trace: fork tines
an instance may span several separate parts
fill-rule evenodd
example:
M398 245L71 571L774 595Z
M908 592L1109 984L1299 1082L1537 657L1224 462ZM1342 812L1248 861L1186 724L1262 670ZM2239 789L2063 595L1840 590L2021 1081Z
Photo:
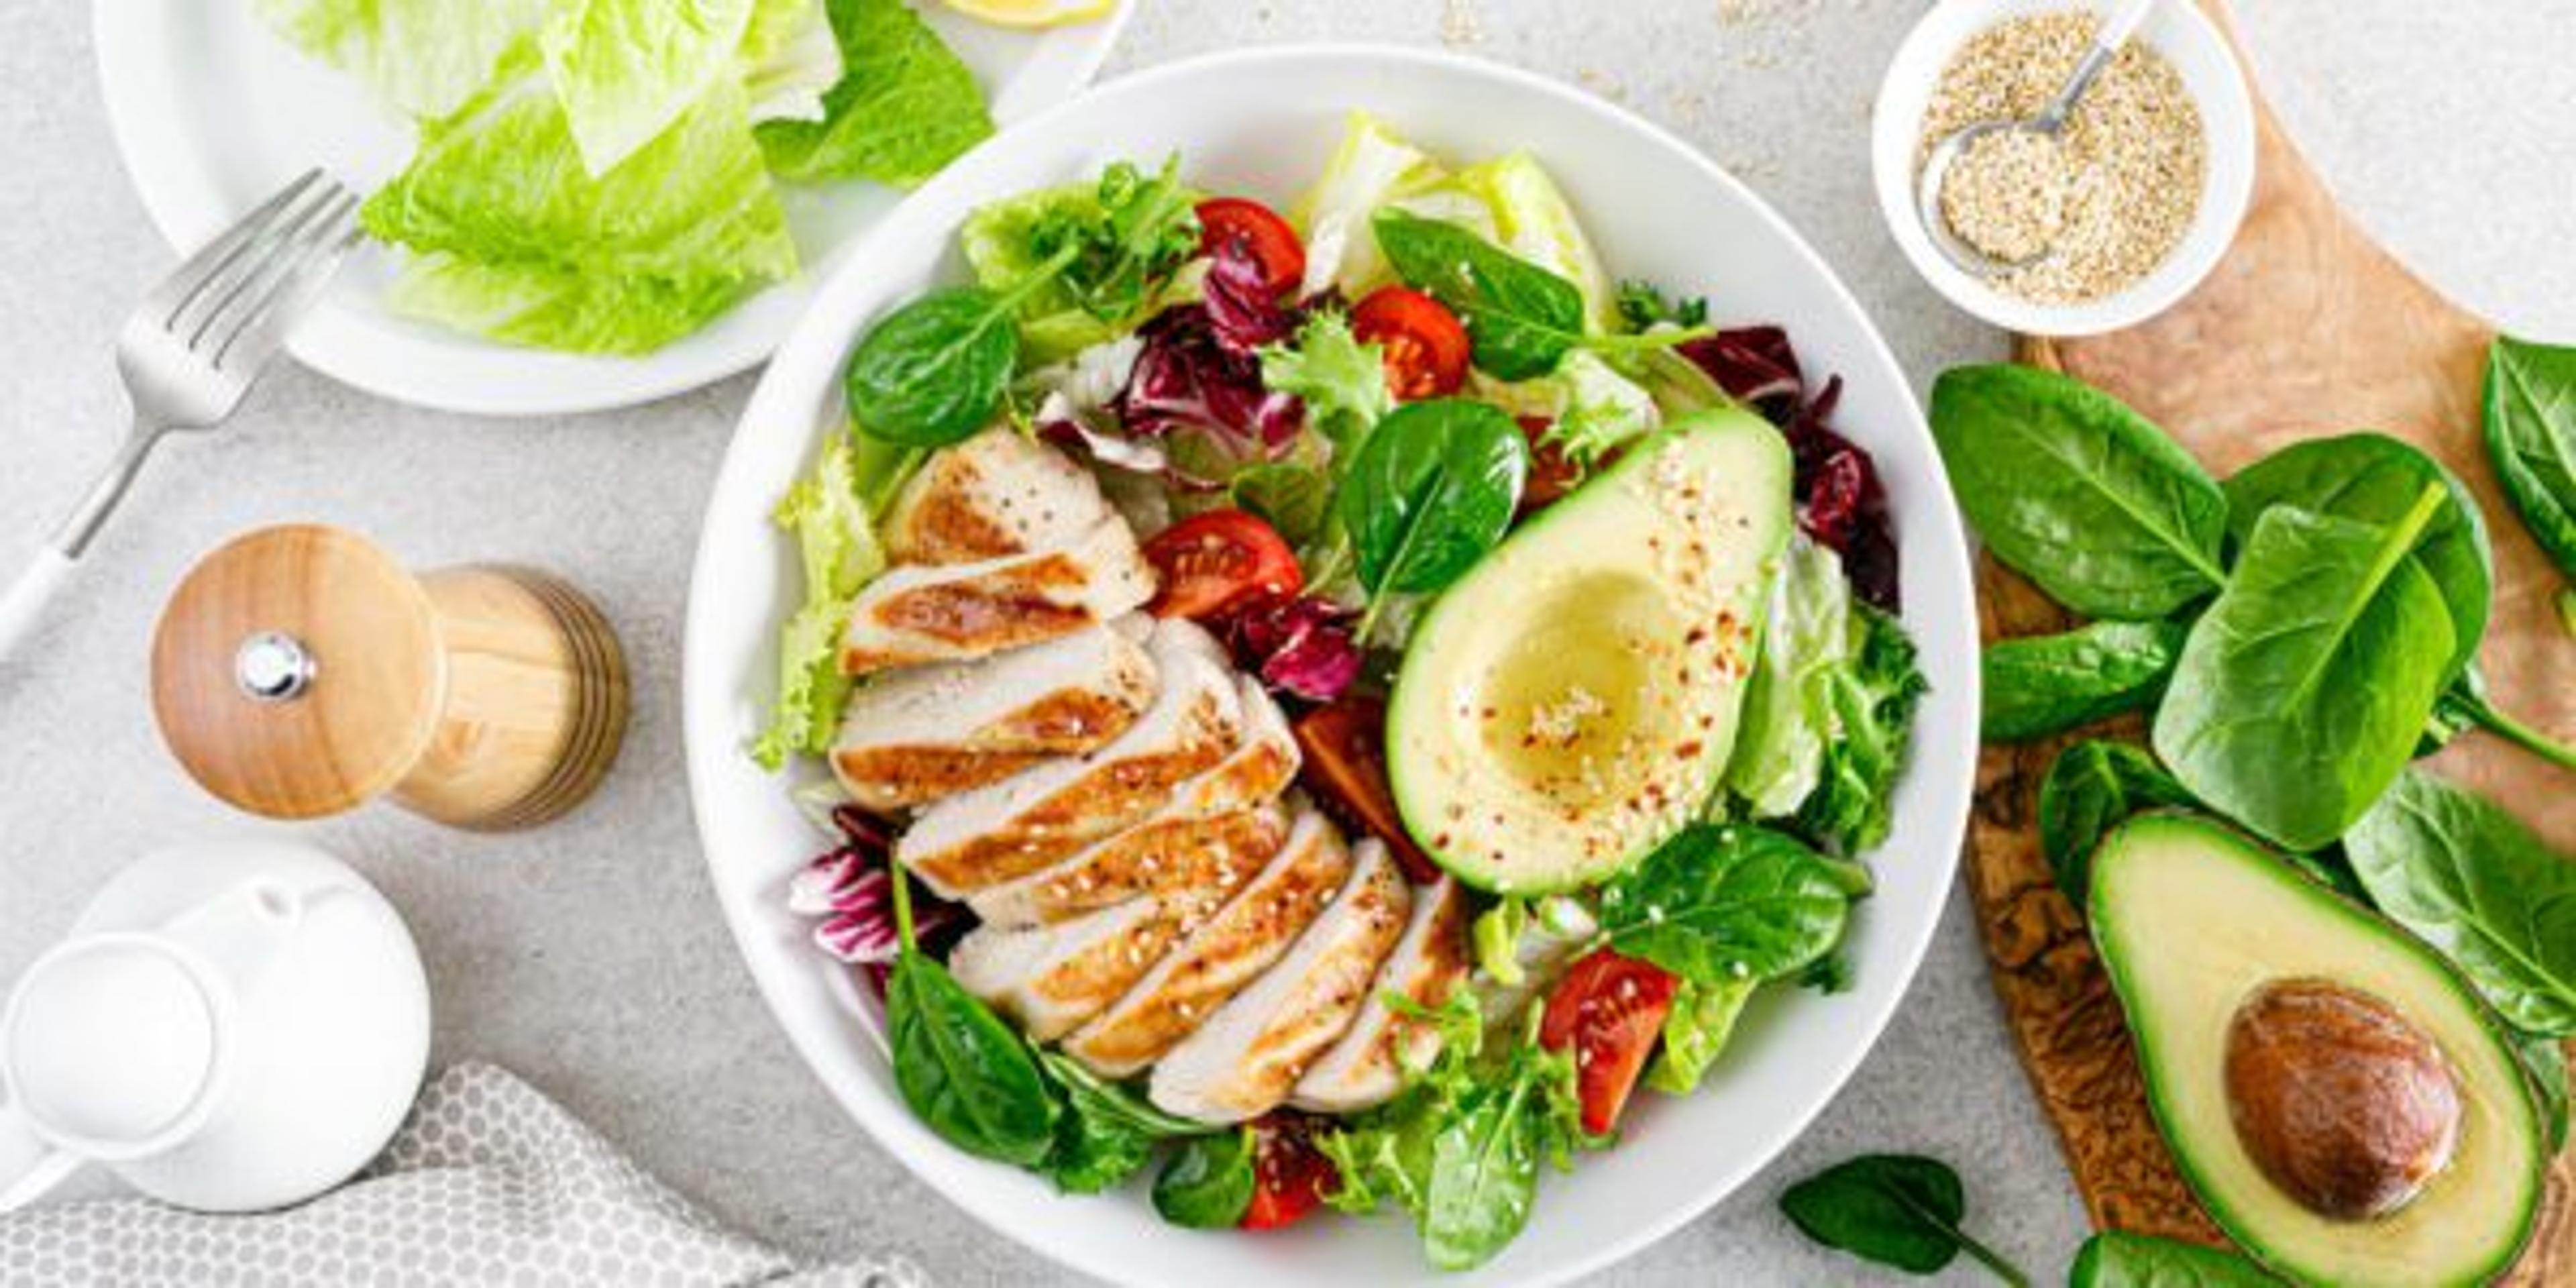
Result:
M146 316L171 338L220 370L257 366L271 355L313 294L325 284L361 233L353 219L360 200L318 167L307 172L180 265L145 301Z

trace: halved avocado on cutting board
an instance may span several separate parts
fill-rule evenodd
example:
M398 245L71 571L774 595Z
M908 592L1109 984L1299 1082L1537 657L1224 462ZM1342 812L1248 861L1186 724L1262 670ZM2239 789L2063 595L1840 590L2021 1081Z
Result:
M1790 529L1792 459L1780 431L1751 413L1730 408L1684 416L1522 527L1442 595L1412 636L1388 713L1389 775L1406 828L1434 859L1468 885L1503 894L1572 889L1632 864L1681 827L1705 800L1731 754L1760 633L1762 605Z
M2351 1288L2479 1284L2509 1268L2532 1231L2547 1158L2538 1111L2500 1022L2436 952L2378 917L2314 884L2255 841L2201 816L2148 813L2121 825L2097 850L2089 899L2092 934L2130 1022L2150 1103L2182 1173L2220 1228L2273 1271L2301 1283Z

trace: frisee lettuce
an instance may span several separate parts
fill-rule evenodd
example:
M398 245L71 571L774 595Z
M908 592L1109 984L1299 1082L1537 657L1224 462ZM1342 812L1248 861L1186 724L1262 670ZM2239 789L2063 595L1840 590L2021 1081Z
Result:
M919 458L917 453L891 447L843 429L828 436L812 472L792 487L776 508L774 521L796 535L806 599L780 630L776 697L770 722L750 750L755 761L774 771L796 754L820 754L830 744L853 684L839 670L838 645L857 594L886 569L887 559L874 524Z

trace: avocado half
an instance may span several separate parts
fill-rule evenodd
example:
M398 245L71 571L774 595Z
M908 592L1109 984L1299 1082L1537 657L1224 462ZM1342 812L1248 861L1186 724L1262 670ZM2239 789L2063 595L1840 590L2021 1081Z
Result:
M1468 885L1495 893L1538 893L1579 887L1630 865L1686 823L1708 797L1733 750L1746 686L1759 645L1766 591L1791 528L1792 459L1780 431L1748 411L1725 409L1683 416L1518 530L1442 595L1411 637L1389 709L1389 779L1408 831L1436 861Z
M2131 1025L2151 1107L2184 1176L2219 1226L2241 1247L2281 1276L2306 1284L2354 1288L2478 1284L2506 1271L2534 1226L2547 1160L2539 1112L2500 1022L2442 958L2415 938L2305 878L2260 844L2207 817L2157 813L2133 817L2104 840L2095 856L2088 908L2094 940Z

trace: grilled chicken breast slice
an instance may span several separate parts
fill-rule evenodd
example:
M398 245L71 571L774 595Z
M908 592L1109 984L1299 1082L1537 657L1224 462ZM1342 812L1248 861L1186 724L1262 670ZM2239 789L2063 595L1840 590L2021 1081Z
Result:
M869 675L903 666L970 660L1074 634L1140 608L1154 593L1155 579L1126 523L1111 515L1064 546L992 560L943 566L912 565L895 568L861 591L842 639L839 664L845 675Z
M1147 644L1162 684L1153 704L1116 739L1087 756L1053 759L1007 779L944 799L924 809L894 847L896 859L946 897L955 898L1039 871L1143 820L1170 798L1173 788L1220 762L1238 741L1241 705L1234 676L1202 629L1183 621L1159 622Z
M1337 895L1280 960L1164 1055L1154 1068L1148 1087L1150 1101L1167 1112L1218 1126L1243 1122L1279 1106L1299 1083L1308 1066L1342 1038L1362 1009L1369 986L1408 925L1410 891L1383 844L1372 838L1354 849L1352 872Z
M1468 903L1453 879L1444 877L1434 885L1414 890L1411 915L1400 940L1370 983L1358 1016L1337 1042L1307 1069L1288 1099L1299 1108L1338 1114L1366 1109L1390 1099L1401 1089L1406 1070L1425 1068L1437 1054L1442 1037L1432 1024L1399 1014L1385 999L1392 993L1428 1010L1443 1005L1471 968Z
M1105 624L1036 646L977 661L914 668L878 677L852 694L829 760L843 788L860 804L881 813L907 809L1004 779L1052 757L1093 751L1120 736L1151 703L1158 688L1158 671L1148 652L1119 624Z
M895 564L950 565L1002 558L1069 545L1111 514L1093 477L1063 453L1006 425L997 425L931 456L898 494L881 527L889 557Z
M1354 863L1341 837L1320 815L1301 813L1280 853L1237 894L1188 935L1111 1006L1064 1041L1063 1050L1105 1077L1126 1078L1154 1063L1284 955L1347 881Z
M1273 801L1207 818L1161 809L1146 820L1045 869L972 893L967 899L983 923L1007 927L1040 925L1073 918L1138 896L1209 885L1229 871L1258 872L1276 853L1288 834L1287 813Z
M1287 720L1263 686L1251 676L1237 676L1241 722L1240 740L1235 750L1214 768L1182 785L1168 808L1172 813L1203 817L1232 813L1276 798L1289 789L1302 765L1302 754Z

